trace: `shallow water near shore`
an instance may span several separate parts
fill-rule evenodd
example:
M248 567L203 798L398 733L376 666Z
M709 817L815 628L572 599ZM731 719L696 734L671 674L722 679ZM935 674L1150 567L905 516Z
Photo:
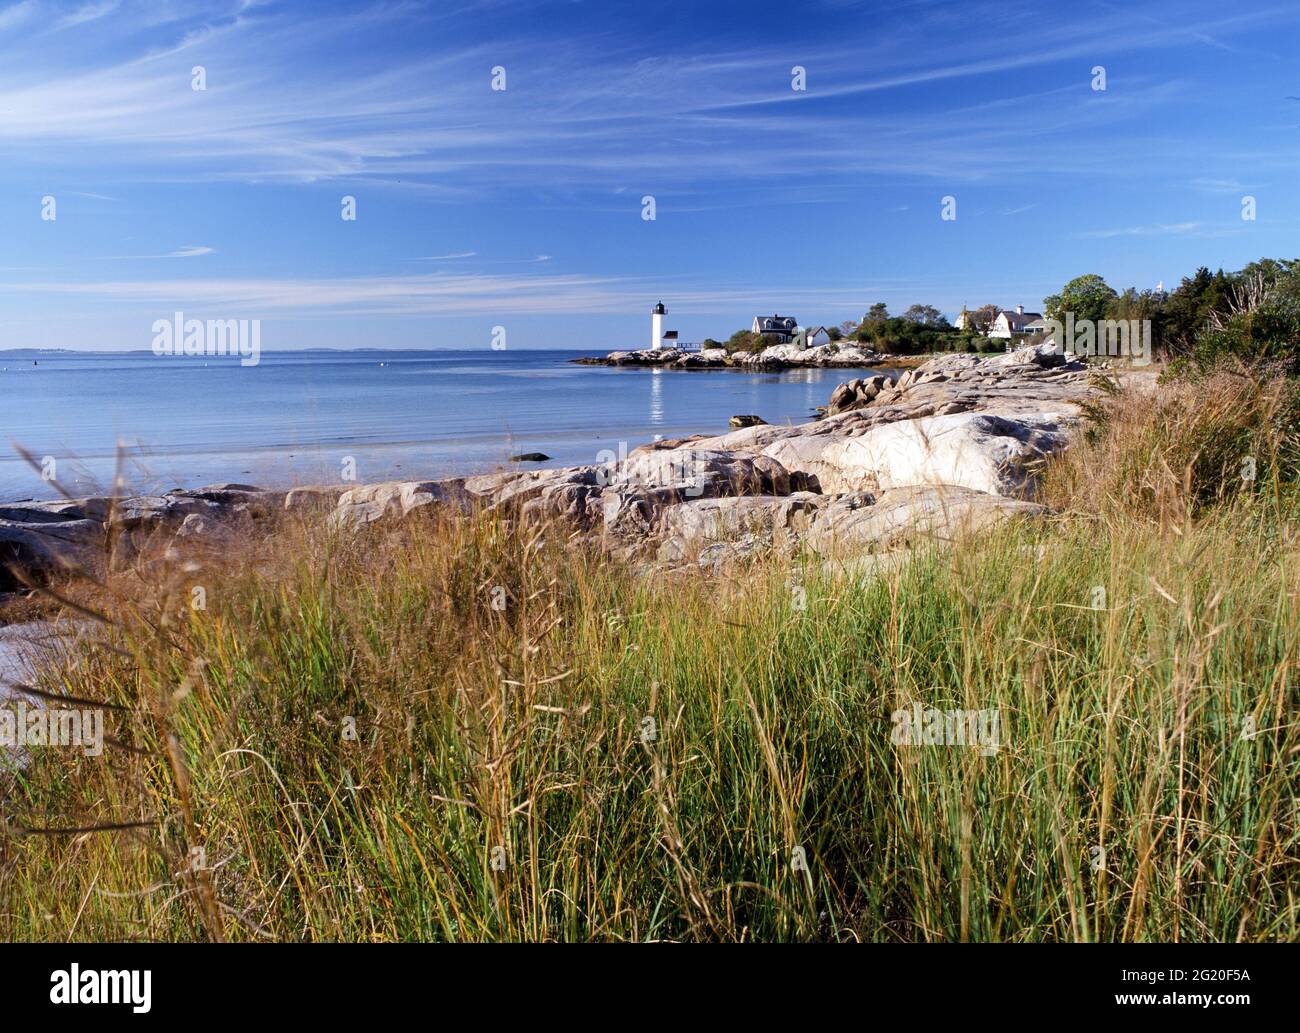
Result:
M39 459L54 457L57 479L78 495L106 491L112 483L119 440L125 444L128 490L142 492L228 481L278 488L294 484L338 483L346 458L355 460L357 482L453 476L495 468L517 453L542 452L551 461L526 467L595 463L601 451L636 447L657 437L726 433L731 415L753 413L774 424L807 421L845 379L893 370L682 371L576 365L570 360L590 352L550 350L482 351L325 351L264 353L258 366L242 367L237 358L157 357L150 353L0 353L0 501L53 498L58 494L11 449L16 442Z

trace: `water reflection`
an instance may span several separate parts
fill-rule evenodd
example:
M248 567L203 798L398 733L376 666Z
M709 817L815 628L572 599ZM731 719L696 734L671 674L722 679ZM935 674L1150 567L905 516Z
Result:
M649 412L649 422L653 425L662 425L665 419L663 393L664 371L658 368L651 369Z

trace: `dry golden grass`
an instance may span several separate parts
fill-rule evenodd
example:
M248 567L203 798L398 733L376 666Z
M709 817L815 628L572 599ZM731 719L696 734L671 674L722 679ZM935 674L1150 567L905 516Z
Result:
M348 539L307 518L224 556L155 558L71 591L109 618L104 646L47 678L47 688L113 704L114 745L96 760L68 750L43 750L4 803L0 851L0 935L7 939L572 940L1295 940L1300 934L1300 730L1297 726L1300 590L1284 404L1271 383L1223 381L1193 392L1168 387L1154 405L1115 399L1102 426L1046 475L1060 518L1002 527L983 540L916 550L911 562L875 577L828 571L815 556L776 557L718 578L662 579L571 543L562 528L521 528L495 517L415 521ZM894 745L890 715L913 704L1000 712L1000 747L988 757L968 747ZM1257 480L1232 485L1243 441L1257 451ZM206 588L206 610L190 607L193 587ZM130 828L74 833L61 829L130 824Z

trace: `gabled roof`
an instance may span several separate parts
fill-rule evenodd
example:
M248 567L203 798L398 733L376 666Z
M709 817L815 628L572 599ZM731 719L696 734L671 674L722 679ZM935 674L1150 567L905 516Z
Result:
M1027 324L1036 320L1041 320L1043 317L1041 313L1030 312L1020 313L1010 310L1001 310L998 315L1007 317L1008 324L1013 327L1018 326L1022 327Z

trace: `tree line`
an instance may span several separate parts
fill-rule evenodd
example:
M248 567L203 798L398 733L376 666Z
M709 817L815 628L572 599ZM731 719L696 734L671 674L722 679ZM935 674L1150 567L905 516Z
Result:
M1155 355L1184 364L1211 365L1226 356L1282 362L1300 372L1300 259L1263 258L1231 272L1200 267L1171 291L1129 288L1118 292L1096 273L1077 276L1044 300L1044 315L1064 323L1067 312L1076 320L1150 321ZM1003 306L988 303L966 312L966 326L954 328L936 307L915 303L898 315L891 315L885 303L876 302L859 321L847 320L827 330L833 342L852 341L892 355L951 351L988 351L1005 349L1006 339L990 339L987 335ZM742 328L724 342L708 339L705 347L724 347L729 351L759 351L768 345L762 335Z

